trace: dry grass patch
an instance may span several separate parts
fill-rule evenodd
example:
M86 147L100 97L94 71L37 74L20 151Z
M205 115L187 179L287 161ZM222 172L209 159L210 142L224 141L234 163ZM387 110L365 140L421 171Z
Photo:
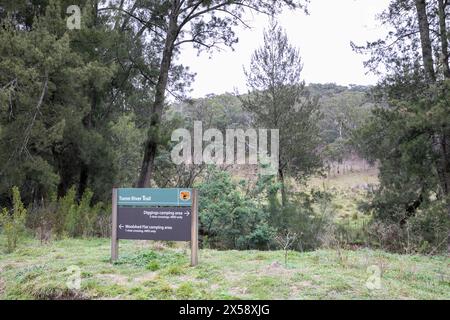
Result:
M129 281L129 277L118 274L100 274L96 276L97 279L108 282L109 285L110 283L119 285L124 286L128 286L132 283Z

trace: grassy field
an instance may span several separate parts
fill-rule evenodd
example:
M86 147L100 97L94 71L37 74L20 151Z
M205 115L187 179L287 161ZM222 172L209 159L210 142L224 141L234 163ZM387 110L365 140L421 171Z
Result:
M443 257L432 257L397 255L376 251L365 250L340 252L325 250L307 253L290 252L287 266L284 265L284 252L230 251L200 250L200 263L196 268L189 267L189 252L185 247L169 248L161 243L122 241L120 245L120 260L114 264L109 263L109 239L64 240L42 245L37 241L28 238L13 254L4 254L0 245L0 299L213 299L450 299L450 259ZM371 275L367 268L381 271L381 289L368 289L367 281ZM73 289L78 269L81 278L80 289ZM4 243L4 239L0 237L0 243Z
M364 218L361 212L359 212L357 207L359 202L365 199L367 191L364 187L368 187L370 185L378 185L377 169L372 169L371 171L348 173L344 175L333 176L329 178L313 177L308 182L307 189L314 189L328 192L333 195L332 203L336 212L337 218L343 220L348 219L352 220L357 219Z

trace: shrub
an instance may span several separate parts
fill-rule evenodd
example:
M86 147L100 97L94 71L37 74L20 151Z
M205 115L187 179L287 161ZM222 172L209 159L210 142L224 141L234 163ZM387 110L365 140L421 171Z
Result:
M77 204L75 188L73 186L64 197L60 198L58 205L58 214L55 232L60 239L65 234L70 237L92 237L97 235L108 236L109 234L110 222L110 211L108 211L109 206L104 211L104 205L100 202L93 206L91 204L93 196L93 192L91 190L87 189L82 196L80 201Z
M160 266L158 262L159 261L153 260L149 262L146 267L148 271L149 270L152 271L156 271L160 269Z
M85 229L89 228L89 220L90 203L93 195L91 191L87 190L83 195L81 200L77 205L75 188L73 186L61 200L60 210L62 215L62 219L65 219L64 224L64 230L69 237L79 237L85 234L84 233Z
M95 222L96 228L96 230L95 235L96 235L100 237L110 237L111 235L111 218L112 206L110 202L106 205L102 203L99 203L94 210L98 211L97 212L97 217Z
M12 212L5 208L1 211L0 216L0 224L6 237L6 251L9 253L15 250L18 240L25 230L25 226L27 214L27 210L25 209L20 196L20 190L16 187L12 187L13 203L13 207Z
M257 225L253 231L249 235L240 238L243 243L239 244L239 248L240 247L246 246L250 248L262 250L268 250L272 247L273 243L272 238L273 240L276 233L275 228L271 227L268 223L264 222Z
M206 245L210 247L222 249L267 249L271 241L271 229L268 225L268 214L258 204L252 196L245 191L245 182L237 183L232 180L229 173L215 168L209 168L205 179L199 186L200 200L199 215L201 236Z
M389 220L384 220L376 219L369 225L369 233L372 246L378 247L384 250L401 253L412 254L416 253L423 254L430 254L445 253L447 248L447 243L448 231L450 227L450 222L444 208L445 203L437 203L429 207L417 211L415 216L410 217L403 225Z
M79 205L77 209L77 214L79 234L75 236L91 237L95 235L96 231L96 224L100 210L103 205L101 202L91 207L91 203L93 195L92 191L88 189L83 195Z
M65 233L73 233L76 227L75 214L77 204L76 203L76 192L74 187L71 187L68 191L65 196L59 199L56 213L54 229L57 238L61 239Z
M334 210L331 204L331 195L325 192L297 193L289 193L290 198L288 204L282 205L279 199L280 186L275 177L261 175L255 185L251 186L246 182L235 183L229 173L215 168L210 168L207 173L205 179L199 186L200 196L200 230L204 247L224 249L250 249L269 250L277 247L276 235L288 233L297 234L296 241L292 244L292 248L299 251L313 250L321 246L323 235L333 223Z
M334 213L331 204L331 199L329 194L322 192L313 192L311 194L301 193L294 194L288 203L284 206L274 197L269 197L268 209L270 213L272 227L276 229L278 234L285 234L289 233L297 235L295 243L291 245L295 250L302 251L307 251L319 248L322 244L324 235L328 232L330 225L334 225L333 217Z

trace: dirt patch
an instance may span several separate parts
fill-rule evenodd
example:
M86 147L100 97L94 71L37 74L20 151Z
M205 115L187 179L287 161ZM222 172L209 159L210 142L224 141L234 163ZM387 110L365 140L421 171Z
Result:
M210 286L210 290L214 291L219 289L220 287L221 286L217 284L213 284Z
M150 272L141 276L134 278L133 282L143 283L141 282L151 281L155 280L157 277L157 272Z
M298 299L298 298L302 291L303 291L307 288L311 287L313 285L312 282L308 281L301 281L290 287L290 299Z
M5 290L5 283L1 277L0 280L0 296L2 296L4 294ZM0 271L1 273L1 268Z
M310 281L303 281L297 284L302 288L310 287L312 286L312 282Z
M245 288L239 287L234 287L229 289L229 293L234 296L239 297L245 297L243 296L247 295L248 289L244 287Z
M91 298L87 294L80 291L67 288L57 287L59 288L47 287L32 289L30 293L34 299L39 300L88 300Z
M89 300L89 297L80 292L71 290L67 291L59 292L48 294L37 295L36 298L40 300Z
M190 275L182 275L177 277L177 281L182 282L189 282L194 283L200 285L208 285L208 281L206 279L202 279L196 278Z
M242 273L234 272L225 272L224 276L223 274L224 279L225 279L230 282L239 281L242 279Z
M3 294L4 291L5 293L5 283L1 277L0 278L0 298ZM0 274L2 274L3 270L2 266L1 268L0 266Z
M296 299L299 295L301 291L301 289L297 286L291 286L290 289L290 299Z
M8 263L3 265L0 269L1 272L11 270L23 268L27 266L27 263L21 262L10 262Z
M281 275L285 276L294 274L295 273L299 271L295 269L288 269L279 263L278 262L274 262L269 265L265 266L259 269L259 274L273 276Z
M98 300L121 300L125 299L123 297L119 295L120 296L110 297L100 297L95 300Z
M117 274L99 274L101 275L97 275L96 278L101 280L111 282L115 284L126 286L130 284L130 282L127 276L125 276Z

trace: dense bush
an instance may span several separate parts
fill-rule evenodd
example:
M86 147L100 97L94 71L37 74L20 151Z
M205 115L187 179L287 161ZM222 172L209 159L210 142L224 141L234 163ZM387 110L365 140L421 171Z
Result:
M447 238L450 227L450 223L449 218L443 208L444 203L436 203L428 207L420 209L404 223L400 223L387 219L382 219L377 215L367 230L371 246L394 252L412 254L416 253L423 254L429 254L444 253L447 248Z
M371 213L371 219L336 220L337 213L332 201L332 194L320 191L289 193L289 203L282 205L280 199L280 185L275 177L260 177L256 182L238 181L234 180L229 172L212 167L206 171L197 187L200 194L199 212L200 228L200 239L202 246L220 249L254 249L263 250L280 249L279 239L288 234L295 235L295 239L289 246L289 250L307 251L323 247L338 248L363 245L401 253L413 253L432 254L445 251L447 232L450 224L443 208L445 202L437 200L428 201L403 223L392 219L393 215L378 215L371 206L361 205L360 209ZM68 237L110 237L111 221L111 205L101 203L93 204L93 192L88 189L78 202L75 188L70 188L66 195L58 199L55 193L45 201L25 209L21 199L19 189L14 186L11 199L11 209L3 208L0 217L1 232L5 235L7 252L13 251L26 226L33 231L41 242Z
M268 213L264 211L245 189L246 185L244 181L237 183L233 181L229 173L212 168L211 167L208 171L204 180L199 186L200 200L199 214L200 222L200 231L204 245L222 249L268 249L270 245L275 230L268 225Z
M323 242L324 234L330 231L330 225L334 225L329 193L313 192L309 194L301 193L290 195L290 201L283 206L279 198L279 190L280 186L275 177L260 177L255 186L250 186L248 182L234 182L229 173L215 169L209 169L205 179L199 186L200 194L200 230L204 246L223 249L279 249L276 238L286 233L295 234L296 239L290 248L301 251L317 249Z
M17 245L18 240L25 230L25 224L27 215L27 211L24 206L21 200L19 188L13 186L12 191L13 207L11 211L4 207L0 213L0 225L4 234L6 238L6 250L8 253L14 251Z
M101 202L94 204L92 203L93 193L91 190L87 189L79 201L77 201L75 188L71 187L65 196L58 199L55 195L51 196L49 200L32 208L27 223L29 228L35 230L37 237L42 241L48 241L50 238L61 239L65 237L90 237L99 236L106 237L110 235L111 205L106 205Z
M299 251L305 251L317 249L321 246L326 233L330 232L330 226L334 225L334 213L331 204L331 198L329 194L325 193L312 191L311 193L299 193L291 195L290 201L282 207L276 196L269 196L269 203L268 208L271 218L271 224L277 231L277 235L282 235L288 232L296 235L296 239L292 245L292 248Z

